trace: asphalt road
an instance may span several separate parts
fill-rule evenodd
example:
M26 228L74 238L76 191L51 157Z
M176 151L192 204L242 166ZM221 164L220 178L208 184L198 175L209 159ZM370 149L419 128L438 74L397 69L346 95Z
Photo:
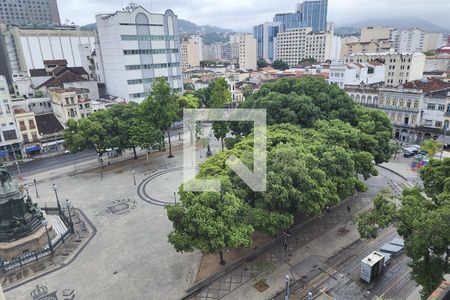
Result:
M95 159L97 155L94 150L89 150L81 152L75 154L57 155L50 157L24 162L19 162L19 165L22 176L29 176L33 174L45 171L49 171L54 169L86 161ZM7 167L13 177L19 174L16 165L12 165Z

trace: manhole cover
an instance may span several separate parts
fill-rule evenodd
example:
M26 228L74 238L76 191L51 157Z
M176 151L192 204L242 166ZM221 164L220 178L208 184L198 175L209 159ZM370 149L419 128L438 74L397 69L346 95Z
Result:
M255 289L262 293L263 292L269 288L269 287L266 283L265 281L261 280L257 282L253 285L255 288Z

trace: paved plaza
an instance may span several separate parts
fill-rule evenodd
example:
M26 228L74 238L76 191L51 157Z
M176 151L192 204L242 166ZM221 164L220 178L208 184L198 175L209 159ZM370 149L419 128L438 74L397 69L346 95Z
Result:
M171 229L171 224L167 218L164 207L143 201L138 195L137 188L141 182L155 174L181 165L182 155L178 151L173 159L166 158L167 153L161 153L147 161L144 156L138 161L129 161L112 165L106 168L102 180L98 169L73 176L66 176L38 183L40 198L32 198L42 206L55 206L55 196L51 185L56 182L60 199L70 199L74 206L82 210L97 229L97 234L74 262L62 269L34 280L11 290L5 287L7 299L32 299L31 293L37 285L45 286L49 293L55 291L60 297L65 290L73 290L76 299L179 299L193 283L201 257L199 252L188 254L177 253L167 241L167 236ZM168 202L174 200L173 195L181 182L181 172L175 171L163 174L146 185L144 189L149 196ZM131 170L135 170L137 185L134 184Z

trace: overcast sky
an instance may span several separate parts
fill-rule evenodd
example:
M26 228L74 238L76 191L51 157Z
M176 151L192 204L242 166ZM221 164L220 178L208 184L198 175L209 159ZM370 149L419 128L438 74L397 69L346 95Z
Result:
M294 11L297 0L152 0L134 0L139 4L152 12L162 13L168 8L172 9L179 18L185 19L200 25L208 24L232 29L238 31L250 31L252 26L267 21L271 21L275 13ZM425 19L445 28L450 28L450 0L329 0L328 21L333 21L339 26L376 18L399 17L411 16ZM130 2L129 0L58 0L62 23L66 19L81 25L95 22L95 15L100 12L104 13L116 11L126 4Z

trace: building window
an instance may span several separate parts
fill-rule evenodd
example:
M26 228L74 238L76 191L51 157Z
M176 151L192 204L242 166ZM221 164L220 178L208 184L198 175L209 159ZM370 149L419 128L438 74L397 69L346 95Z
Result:
M440 111L444 111L445 109L445 105L438 105L438 110Z
M416 110L419 106L419 105L418 101L415 101L414 103L414 107Z
M392 106L397 106L397 100L393 100L392 102Z
M402 107L404 107L404 101L402 98L399 102L399 106Z
M424 125L427 126L432 126L432 120L424 120Z
M427 109L430 110L435 110L436 106L435 104L430 103L427 105Z
M407 101L406 107L409 108L411 108L411 101Z
M442 122L440 121L436 121L435 123L435 127L440 128L442 128Z
M3 135L6 142L7 141L17 139L17 135L15 130L6 130L8 131L3 131Z
M411 120L411 124L414 125L416 122L416 116L412 116Z

